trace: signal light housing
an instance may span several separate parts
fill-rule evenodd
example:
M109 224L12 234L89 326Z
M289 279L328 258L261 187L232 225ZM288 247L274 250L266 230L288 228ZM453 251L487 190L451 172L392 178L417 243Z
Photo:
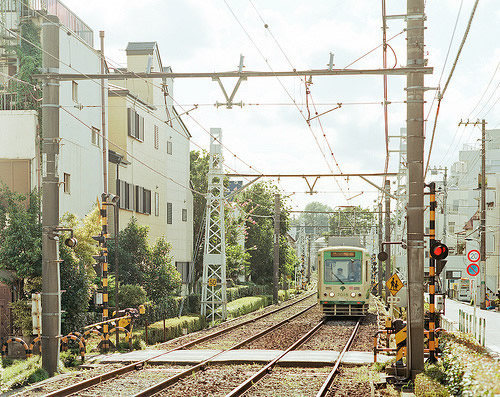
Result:
M433 244L430 250L430 254L433 259L440 260L445 259L448 255L448 247L444 244L440 242L435 242L437 243Z
M106 240L106 239L103 234L101 234L97 236L92 236L92 238L100 244L103 244Z

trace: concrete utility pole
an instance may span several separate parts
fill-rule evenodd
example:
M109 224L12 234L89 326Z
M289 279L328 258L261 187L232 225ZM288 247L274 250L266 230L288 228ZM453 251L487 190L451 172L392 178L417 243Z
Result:
M105 80L103 77L101 80L101 126L102 140L103 162L103 191L105 194L108 193L108 163L107 142L106 119L106 114L105 110L106 106L106 91ZM101 75L106 73L105 67L104 48L104 31L99 31L100 35L101 69Z
M480 262L480 307L485 310L486 292L486 123L484 119L481 121L482 127L481 150L481 213L480 236L480 253L481 257Z
M42 229L42 334L41 338L42 354L42 365L51 377L57 372L59 356L59 336L61 332L60 279L59 258L58 254L59 248L56 229L59 221L59 179L58 168L59 142L59 83L57 79L46 79L43 83L42 124L43 137L42 142ZM42 24L42 67L45 72L54 73L59 73L59 17L47 14L46 19Z
M390 189L390 181L386 179L385 184L385 192L386 190L385 199L385 242L391 242L391 233L390 202L390 195L389 197ZM385 280L389 280L392 275L391 272L391 248L390 244L384 246L384 250L387 254L388 258L385 262ZM386 285L386 301L389 296L391 296L390 292Z
M274 304L278 302L279 276L279 249L280 227L280 194L275 194L275 202L274 225L274 250L273 273L273 298Z
M379 252L383 251L382 241L383 243L382 232L382 228L383 230L382 223L382 205L380 202L378 205L378 242ZM384 263L380 260L378 260L378 296L382 298L382 293L384 282L383 284L382 263Z
M424 271L424 177L423 173L424 153L424 136L423 132L424 114L424 74L417 70L425 65L424 54L425 50L424 41L424 23L425 19L424 8L424 0L407 0L407 67L415 68L415 72L410 72L407 76L407 108L408 184L407 231L408 285L407 320L408 338L407 347L408 356L407 361L409 376L413 378L424 369L424 301L423 297Z

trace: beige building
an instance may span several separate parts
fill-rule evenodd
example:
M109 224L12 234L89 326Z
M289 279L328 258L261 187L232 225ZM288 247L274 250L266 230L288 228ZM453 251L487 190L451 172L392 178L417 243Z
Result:
M140 224L150 227L150 244L163 235L172 245L172 255L179 268L192 260L192 248L193 244L192 229L193 214L192 207L192 194L189 188L189 146L190 134L176 113L170 97L165 95L164 90L172 94L172 81L162 81L162 79L134 79L125 81L115 81L114 85L109 84L108 97L109 109L108 114L110 146L108 183L109 191L120 196L119 206L120 210L119 225L122 230L134 216ZM156 42L144 43L129 43L127 47L127 71L164 71ZM115 70L118 74L124 70Z

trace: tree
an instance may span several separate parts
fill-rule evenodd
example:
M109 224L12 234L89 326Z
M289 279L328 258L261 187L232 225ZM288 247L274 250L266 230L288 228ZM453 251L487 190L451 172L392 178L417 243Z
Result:
M34 191L27 197L10 191L5 185L0 190L0 268L10 270L13 274L14 280L3 280L16 288L17 298L21 298L23 294L23 285L24 279L30 279L41 277L42 265L42 227L40 219L40 194Z
M304 213L299 216L297 222L297 226L301 227L305 225L305 233L307 234L320 235L329 231L329 222L331 215L327 213ZM334 211L328 205L318 202L311 202L306 205L304 211L319 212L327 212Z
M204 217L206 205L206 200L204 196L194 193L193 196L193 232L194 252L197 253L195 261L195 279L197 279L201 276L203 261L203 238L205 225L204 222ZM209 159L209 153L205 151L190 151L190 178L191 184L194 190L203 194L207 193L208 181Z
M130 284L143 285L144 281L144 275L147 269L147 262L150 256L150 248L148 242L148 236L149 230L148 226L139 225L136 218L132 217L127 226L119 232L118 242L119 246L118 252L119 274L119 284ZM109 253L108 258L110 265L110 270L114 272L114 240L108 240Z
M160 237L152 248L150 257L147 262L146 269L144 276L144 287L150 300L157 302L168 296L175 294L182 284L180 274L171 263L172 258L169 254L171 249L171 244L166 241L163 237Z
M242 209L249 215L246 246L255 246L256 250L251 252L250 265L250 272L253 281L260 283L271 283L273 279L274 237L274 218L275 194L279 193L279 189L274 185L268 182L261 182L253 185L249 188L241 193ZM280 213L280 270L286 276L290 274L295 262L287 263L291 258L290 254L288 250L289 245L286 236L290 228L290 219L289 210L284 200L281 200Z
M374 223L375 218L373 213L368 209L364 209L359 206L355 207L341 208L330 220L331 234L337 236L355 236L365 235L369 233Z
M73 235L77 238L78 242L77 246L73 248L68 247L62 243L67 236L61 236L59 247L59 254L62 261L60 267L61 289L63 292L61 298L61 307L63 311L62 322L62 332L65 334L76 330L80 330L87 323L87 315L93 282L95 275L92 265L95 262L92 256L97 254L99 249L92 237L98 234L101 228L99 220L99 210L96 205L93 210L82 219L78 219L75 214L67 213L61 218L60 223L61 226L73 229Z

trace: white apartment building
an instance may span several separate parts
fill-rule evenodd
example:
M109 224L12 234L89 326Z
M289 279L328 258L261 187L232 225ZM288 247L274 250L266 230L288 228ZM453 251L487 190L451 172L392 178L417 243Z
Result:
M163 235L172 246L173 261L181 271L192 260L193 240L193 212L192 193L189 189L190 184L189 145L190 135L172 104L173 88L173 81L158 79L133 79L125 81L115 80L109 87L108 93L109 109L109 136L110 140L109 191L120 195L120 213L119 220L120 230L125 227L133 216L140 224L150 226L150 244ZM127 71L139 72L152 71L167 71L171 69L163 67L156 42L132 42L127 45ZM168 90L169 96L165 95L164 90ZM116 73L124 71L120 68Z
M101 110L97 106L101 105L100 82L85 80L60 82L59 97L60 102L59 119L60 152L58 165L60 185L60 216L69 211L81 217L88 213L103 190L103 157L100 140L97 132L101 129ZM19 35L21 24L29 21L40 27L46 20L45 15L50 14L58 15L60 19L59 50L59 72L64 73L100 73L100 56L98 51L93 48L93 31L64 5L55 0L50 2L28 1L25 6L18 1L1 2L0 15L10 30L2 29L1 36L2 44L16 45L22 41ZM2 127L0 131L2 142L7 142L0 154L0 159L6 168L9 159L16 159L18 164L20 152L24 152L24 160L29 160L30 184L27 190L31 190L39 185L41 178L40 173L43 168L39 163L38 155L39 151L37 139L40 127L36 121L36 117L17 103L16 93L10 88L16 77L18 64L15 55L3 53L0 63L0 89L1 103L0 118ZM0 50L5 52L5 46Z

